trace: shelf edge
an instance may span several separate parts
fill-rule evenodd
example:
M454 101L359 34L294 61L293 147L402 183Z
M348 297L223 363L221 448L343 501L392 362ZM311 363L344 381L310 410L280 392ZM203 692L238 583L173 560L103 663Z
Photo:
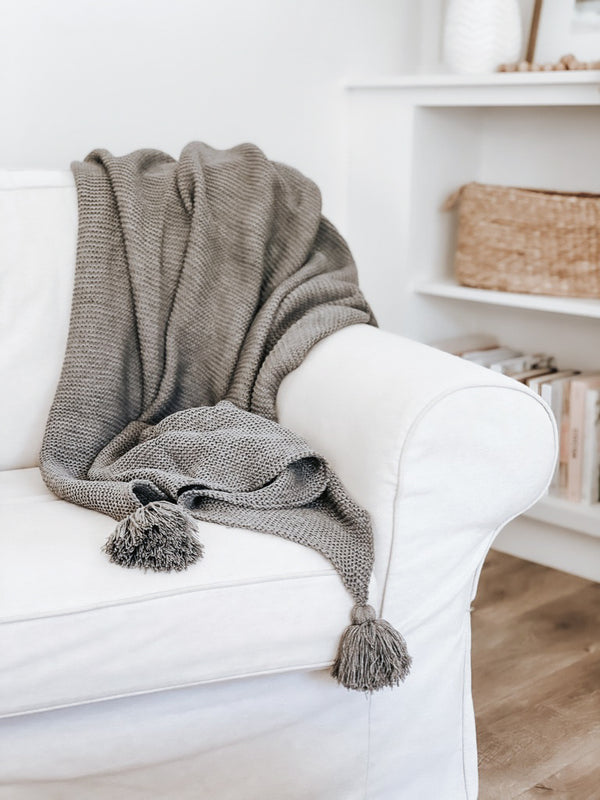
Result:
M450 281L432 281L425 283L417 283L412 287L414 292L422 295L462 301L473 302L509 308L517 308L548 313L555 313L571 316L593 319L600 319L600 299L590 298L564 297L559 296L503 292L464 286Z
M456 89L508 87L512 88L546 86L555 87L595 85L600 89L600 70L574 70L569 71L535 72L500 72L477 75L464 75L452 73L428 74L412 74L381 76L373 76L372 78L348 79L343 83L346 90L361 89L383 89L387 88L408 89L448 88Z
M550 497L545 497L525 512L523 516L588 535L600 539L600 503L590 505L573 503L569 505L566 501Z

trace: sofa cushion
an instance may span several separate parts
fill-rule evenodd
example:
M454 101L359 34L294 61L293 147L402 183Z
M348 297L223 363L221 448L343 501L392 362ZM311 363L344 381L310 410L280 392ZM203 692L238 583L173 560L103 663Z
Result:
M4 422L0 452L0 470L36 465L46 419L60 373L67 335L74 271L77 230L76 191L71 173L55 171L0 171L0 375L2 386L11 389L0 393L0 417Z
M58 500L45 488L37 468L0 472L0 717L121 696L269 672L322 667L332 661L341 632L348 621L352 601L331 565L315 551L275 536L199 522L199 536L205 547L205 558L182 573L157 573L123 569L110 563L100 548L116 522L107 516ZM378 589L373 585L371 599L379 601Z

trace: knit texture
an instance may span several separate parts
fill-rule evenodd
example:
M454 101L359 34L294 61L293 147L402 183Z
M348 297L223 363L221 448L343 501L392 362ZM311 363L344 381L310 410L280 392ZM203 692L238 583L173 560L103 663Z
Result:
M78 194L79 228L75 281L69 335L61 377L49 416L40 457L42 475L49 488L63 498L120 520L104 549L110 560L122 566L158 570L182 570L204 555L194 519L278 535L316 550L330 561L355 601L351 622L342 635L332 674L346 687L368 692L397 684L407 676L411 661L402 636L366 604L373 561L373 541L369 515L352 500L328 465L305 441L276 422L276 395L283 377L300 365L313 344L347 325L376 322L357 285L356 269L346 243L321 213L320 193L312 182L292 168L268 160L257 147L246 144L222 152L194 142L183 149L179 162L156 150L140 150L120 158L98 149L73 167Z
M331 562L357 603L366 603L373 558L372 535L368 515L354 503L324 460L300 438L276 423L276 394L283 377L299 365L313 344L348 324L375 322L358 286L355 265L344 240L321 214L320 192L312 182L290 167L269 161L259 149L247 143L223 152L197 142L185 147L178 162L160 151L141 150L120 158L98 149L73 167L78 193L79 225L77 264L69 336L61 378L48 420L41 455L41 472L49 488L62 498L122 520L148 504L163 500L177 504L198 519L279 535L319 551ZM134 516L127 532L130 561L141 529ZM199 556L202 548L186 542L190 552Z

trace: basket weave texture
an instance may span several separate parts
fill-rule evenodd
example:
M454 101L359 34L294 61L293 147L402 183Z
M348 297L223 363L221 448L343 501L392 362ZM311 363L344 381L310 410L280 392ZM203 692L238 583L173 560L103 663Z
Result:
M578 297L600 298L600 195L581 193L577 194L472 183L465 185L447 201L446 208L459 204L459 221L455 265L456 279L463 285L494 290Z

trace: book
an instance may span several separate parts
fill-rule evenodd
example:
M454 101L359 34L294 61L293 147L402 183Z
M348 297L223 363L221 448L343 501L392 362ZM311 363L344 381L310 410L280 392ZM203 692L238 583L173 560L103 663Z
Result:
M600 373L585 373L573 378L570 383L569 414L567 491L567 499L572 502L580 502L582 498L582 481L585 415L586 395L589 389L594 389L600 387Z
M542 368L538 369L533 369L505 376L525 384L529 386L529 381L542 376L548 376L556 371L549 368Z
M597 503L600 499L600 388L589 388L586 394L584 420L584 440L582 474L581 501L587 503Z
M549 405L557 423L559 442L559 456L550 485L550 493L561 495L562 490L566 489L568 464L568 417L569 385L573 375L559 378L555 376L542 384L541 391L542 399Z
M494 336L487 334L470 334L462 336L458 336L432 342L431 346L457 356L462 356L465 352L481 351L498 347L498 341Z
M461 357L465 359L482 366L489 367L492 363L522 355L520 352L506 347L492 348L494 349L465 352Z
M523 372L524 371L543 367L552 368L553 364L553 358L543 353L537 353L533 354L526 354L494 363L490 365L490 369L511 376L515 373Z
M540 395L542 394L542 387L546 382L566 377L570 377L578 373L574 370L563 370L561 371L553 372L529 379L527 385L535 392Z

